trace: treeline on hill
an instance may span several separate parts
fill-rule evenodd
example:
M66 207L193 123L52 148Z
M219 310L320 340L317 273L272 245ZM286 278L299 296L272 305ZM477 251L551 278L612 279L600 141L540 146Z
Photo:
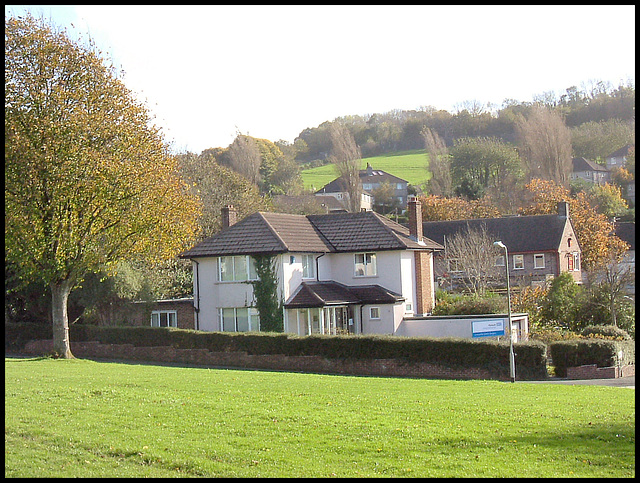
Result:
M353 115L341 117L334 120L346 125L360 148L364 157L397 151L419 149L424 147L423 130L428 128L438 133L448 146L453 146L455 140L468 137L494 137L508 143L516 143L516 119L519 114L526 115L533 105L543 105L554 109L564 116L567 127L574 128L589 123L604 123L614 120L627 124L635 121L635 87L622 85L614 88L603 82L597 82L581 91L576 87L569 87L566 92L558 97L553 93L545 93L536 97L534 102L521 102L507 98L499 109L473 101L462 103L457 113L453 114L445 110L438 110L432 107L426 107L416 110L396 110L368 115ZM331 122L327 121L314 128L308 128L302 131L292 145L296 152L295 159L300 162L326 159L331 151L329 128ZM595 158L594 153L577 151L574 155Z

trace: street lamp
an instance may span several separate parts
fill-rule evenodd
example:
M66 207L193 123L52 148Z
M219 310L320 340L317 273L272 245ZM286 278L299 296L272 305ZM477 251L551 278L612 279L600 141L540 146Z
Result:
M505 255L506 281L508 301L508 318L510 347L509 350L510 374L511 382L515 382L515 358L513 348L512 320L511 311L511 304L510 283L509 279L508 256L508 251L506 246L500 241L495 241L493 245L502 249L504 249Z

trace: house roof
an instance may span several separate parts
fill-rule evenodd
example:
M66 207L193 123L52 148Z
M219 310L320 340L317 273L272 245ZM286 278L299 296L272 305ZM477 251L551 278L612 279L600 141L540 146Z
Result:
M353 286L347 286L337 282L322 281L320 282L302 282L284 305L287 308L303 308L321 307L329 305L370 304L394 304L405 300L402 296L379 285Z
M423 234L436 242L445 245L445 239L450 239L457 233L468 230L468 227L480 230L482 226L486 227L486 231L498 241L502 241L510 252L529 252L558 250L567 219L565 216L554 215L537 215L448 221L433 221L423 222Z
M381 183L385 182L394 183L409 183L405 180L396 176L381 170L373 170L369 164L365 170L359 170L360 183ZM345 192L346 190L345 185L341 177L335 179L316 192L317 194L328 193Z
M408 229L376 213L367 211L356 213L335 213L323 215L301 215L258 212L206 239L192 248L180 254L180 258L192 258L213 256L300 252L322 253L335 252L398 250L438 250L444 248L430 239L424 239L423 243L419 243L410 237Z
M577 157L572 159L573 167L573 172L590 171L602 171L607 172L608 170L606 167L582 157Z
M629 151L629 149L634 145L630 144L627 144L607 156L606 157L606 158L610 158L615 157L624 156L628 155Z
M622 240L628 243L630 246L629 250L635 250L635 222L615 222L615 234Z

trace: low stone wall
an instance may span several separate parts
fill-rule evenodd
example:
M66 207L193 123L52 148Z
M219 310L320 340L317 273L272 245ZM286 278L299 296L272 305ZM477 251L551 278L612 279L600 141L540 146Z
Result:
M596 364L590 364L573 367L567 367L567 379L604 379L611 378L626 377L635 375L635 365L628 365L620 367L616 366L598 368Z
M136 361L183 363L219 367L277 370L299 372L356 375L385 376L455 379L489 379L508 380L508 375L499 377L489 371L478 368L451 368L434 364L422 363L411 363L394 359L356 360L333 360L318 356L252 355L245 352L213 352L206 349L178 349L169 346L157 347L137 347L130 344L104 344L93 342L71 342L71 351L77 357L115 359ZM27 343L22 352L27 355L41 355L53 353L53 344L51 340L38 340Z

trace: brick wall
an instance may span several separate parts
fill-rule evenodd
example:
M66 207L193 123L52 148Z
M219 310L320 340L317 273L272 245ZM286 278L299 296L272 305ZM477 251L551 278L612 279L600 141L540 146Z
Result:
M465 379L487 379L508 380L508 374L501 376L480 368L453 368L427 363L413 363L392 359L360 360L333 360L318 356L252 355L245 352L213 352L206 349L178 349L170 346L160 347L136 347L130 344L104 344L93 342L71 342L71 351L77 357L115 359L151 362L163 362L186 363L206 366L278 370L298 372L379 376L392 376L426 378ZM22 353L29 355L39 355L51 353L53 349L52 340L38 340L27 343Z

